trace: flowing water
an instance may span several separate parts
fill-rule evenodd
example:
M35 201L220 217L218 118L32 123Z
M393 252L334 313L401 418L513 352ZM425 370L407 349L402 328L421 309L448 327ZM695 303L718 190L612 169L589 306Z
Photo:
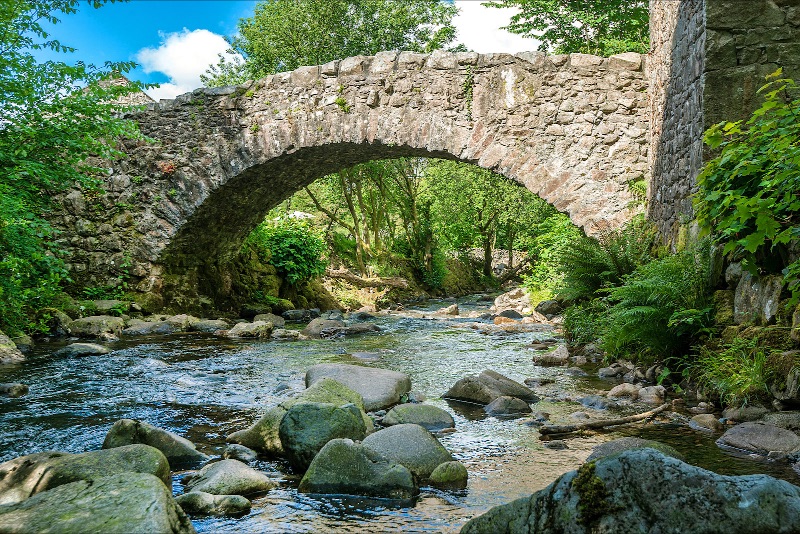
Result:
M552 422L572 422L568 414L581 410L600 417L610 417L618 412L599 413L568 400L612 387L613 383L568 376L560 369L534 366L527 344L552 335L549 331L518 333L484 333L465 327L464 318L436 319L419 314L380 316L373 321L382 328L382 333L346 339L291 342L230 340L202 334L178 334L166 337L128 338L110 345L110 355L60 359L51 355L60 345L39 344L24 366L0 370L0 382L23 382L30 386L30 394L18 399L0 399L0 462L39 451L58 450L76 453L100 448L107 429L119 418L137 418L187 437L205 453L219 457L225 445L224 436L249 425L269 408L303 389L305 370L316 363L330 362L363 364L405 372L411 376L413 389L427 396L427 402L452 412L458 430L439 439L469 469L469 488L454 493L425 488L413 503L339 496L324 497L304 495L295 490L300 479L281 461L260 461L255 465L280 485L266 495L253 500L253 511L242 518L193 518L199 532L455 532L475 514L543 488L561 474L578 467L596 444L624 435L636 435L667 442L686 455L691 463L726 474L768 473L800 484L800 479L787 465L736 458L722 453L714 444L714 437L672 423L640 425L568 440L568 449L550 450L539 440L536 429L519 420L503 420L486 416L480 408L438 398L459 378L490 368L520 382L529 377L548 377L555 381L546 388L551 396L532 407L550 414ZM462 311L486 311L487 303L476 303L474 298L460 301ZM174 474L174 493L182 493L181 473ZM641 405L618 408L623 414L647 409ZM444 306L431 303L431 310Z

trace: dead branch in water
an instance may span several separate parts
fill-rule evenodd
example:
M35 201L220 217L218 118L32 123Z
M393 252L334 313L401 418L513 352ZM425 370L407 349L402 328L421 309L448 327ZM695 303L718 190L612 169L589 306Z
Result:
M386 278L363 278L356 275L346 269L335 270L329 269L325 272L325 276L332 278L342 279L360 288L369 287L379 287L386 286L404 289L408 288L408 284L407 280L398 277Z
M577 424L573 425L546 425L539 428L539 431L542 436L547 436L555 434L564 434L576 432L583 430L597 430L612 426L622 425L641 421L652 417L662 412L668 408L670 404L666 403L648 412L621 418L603 420Z

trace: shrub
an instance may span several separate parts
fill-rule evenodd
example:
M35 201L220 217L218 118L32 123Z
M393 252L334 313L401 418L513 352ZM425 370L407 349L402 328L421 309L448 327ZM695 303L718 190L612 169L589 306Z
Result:
M688 374L694 377L700 386L717 395L724 404L729 405L746 404L755 398L768 396L769 392L767 383L769 375L768 354L764 348L759 347L756 339L744 339L736 337L728 344L718 347L700 347L697 359L688 370Z
M744 266L754 273L758 270L782 272L796 302L800 299L800 259L792 258L789 251L791 242L800 238L800 147L800 103L795 82L790 79L776 79L782 74L779 70L767 77L769 82L758 92L764 96L764 103L745 124L741 121L721 123L710 128L705 135L705 143L718 152L718 156L709 161L699 176L695 205L698 222L724 245L723 251L742 258Z
M263 221L248 237L245 243L255 247L263 261L269 261L289 284L294 286L310 279L325 274L326 264L322 257L326 247L323 238L307 224L293 219L286 218L275 221Z
M576 304L565 309L563 313L563 324L567 341L573 345L583 345L597 341L602 335L607 327L608 317L608 305L604 299L593 299L593 300Z
M603 334L602 343L604 350L611 355L637 355L642 359L662 358L687 351L700 334L707 332L712 322L712 308L710 304L711 274L709 241L705 240L689 249L640 266L632 273L624 277L624 284L608 289L608 298L612 305L609 310L608 326Z

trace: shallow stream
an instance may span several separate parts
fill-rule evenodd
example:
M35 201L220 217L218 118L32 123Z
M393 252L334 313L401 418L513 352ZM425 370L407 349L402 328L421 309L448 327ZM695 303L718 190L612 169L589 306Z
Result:
M581 410L601 418L648 409L643 406L626 406L599 413L572 402L552 399L575 398L613 387L613 382L567 376L562 369L538 367L532 363L529 343L553 335L549 332L484 334L464 326L464 318L434 319L418 314L380 316L373 321L383 329L381 333L346 339L291 342L265 341L238 341L201 334L179 334L166 337L126 338L110 345L111 355L59 359L51 355L61 344L39 344L24 366L0 370L0 382L22 382L31 386L29 395L16 399L0 399L0 462L47 449L77 453L100 448L108 428L119 418L141 419L189 438L205 453L219 457L225 445L224 436L249 425L269 408L302 389L305 370L320 362L360 363L409 373L413 389L427 396L427 402L452 412L458 432L441 436L442 443L469 468L469 488L456 493L425 488L413 503L346 497L313 497L296 492L298 480L282 462L263 461L256 465L280 485L253 503L253 512L239 519L193 518L194 525L200 532L456 532L472 516L545 487L562 473L577 468L598 443L628 434L665 441L686 455L689 462L725 474L767 473L800 484L800 477L785 464L760 462L728 456L714 445L715 436L692 431L674 422L622 427L617 431L570 439L566 450L550 450L539 440L536 429L517 420L498 420L467 404L450 403L439 398L457 379L490 368L520 382L529 377L547 377L556 380L546 388L553 395L532 408L549 413L553 423L573 422L568 414ZM458 301L462 311L486 311L490 303L477 303L474 297ZM181 473L174 475L174 493L182 493ZM427 311L451 304L431 302Z

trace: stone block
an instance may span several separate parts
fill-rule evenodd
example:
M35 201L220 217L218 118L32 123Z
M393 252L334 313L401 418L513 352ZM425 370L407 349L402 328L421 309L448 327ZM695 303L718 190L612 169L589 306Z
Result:
M642 66L642 55L634 52L626 52L609 57L609 67L615 69L635 71L641 70Z
M734 321L738 324L746 324L751 323L759 325L766 325L774 322L780 303L780 295L783 288L783 277L776 275L771 275L758 278L748 272L744 272L736 288L734 302Z
M339 76L350 76L365 73L367 60L367 56L356 56L344 59L340 63L338 72Z
M588 68L597 67L603 64L603 58L598 56L587 54L573 53L569 55L570 66L574 68Z
M370 67L370 72L373 74L384 74L394 71L399 53L396 51L383 51L377 53L373 58Z

